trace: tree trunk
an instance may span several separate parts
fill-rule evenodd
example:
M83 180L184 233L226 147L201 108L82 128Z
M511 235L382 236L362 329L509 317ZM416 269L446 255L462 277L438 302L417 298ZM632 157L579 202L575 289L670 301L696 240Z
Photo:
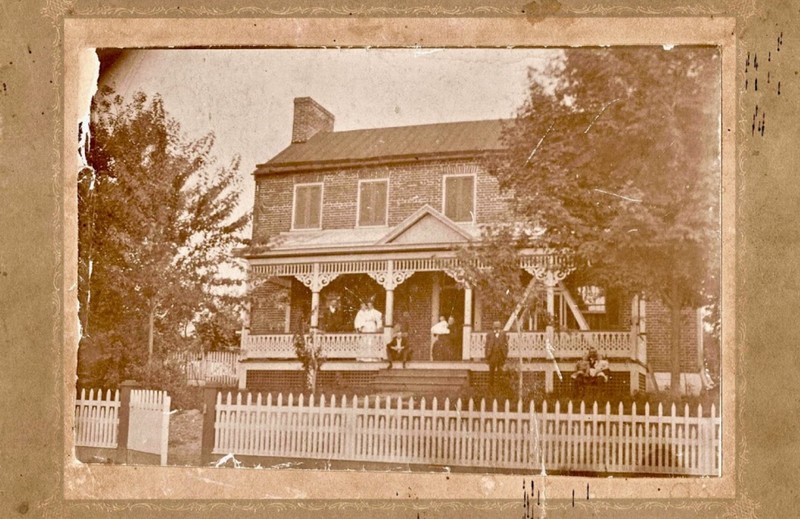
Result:
M682 318L681 320L682 309L677 280L673 279L671 284L669 305L670 309L670 369L671 373L670 392L676 396L680 395L681 357L682 357L681 338Z

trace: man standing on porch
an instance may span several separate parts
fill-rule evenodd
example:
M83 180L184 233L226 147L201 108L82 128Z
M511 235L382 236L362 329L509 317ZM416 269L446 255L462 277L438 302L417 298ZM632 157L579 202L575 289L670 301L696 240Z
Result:
M489 389L494 389L496 381L496 375L497 371L501 370L506 361L508 353L508 339L506 333L502 330L500 321L494 321L492 331L487 335L485 347L486 354L486 358L489 368Z

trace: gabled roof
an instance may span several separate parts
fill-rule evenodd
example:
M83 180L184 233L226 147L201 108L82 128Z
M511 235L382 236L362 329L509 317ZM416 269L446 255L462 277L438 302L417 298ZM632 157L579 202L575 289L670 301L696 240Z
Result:
M387 250L405 250L416 249L447 250L455 245L465 243L479 238L481 234L481 227L475 224L457 224L427 204L393 228L381 227L366 227L351 229L332 229L305 231L293 231L281 233L272 239L268 246L252 247L242 250L241 254L246 257L322 254L345 250L354 253Z
M286 168L357 162L368 162L377 160L404 159L415 160L437 155L448 156L459 156L489 152L503 149L502 138L503 128L510 120L483 120L460 122L368 129L334 132L320 132L306 142L293 143L266 163L259 165L257 173Z
M450 219L427 204L420 208L393 229L375 244L379 245L404 242L403 237L413 237L413 243L440 243L444 242L449 243L467 242L472 240L473 236Z

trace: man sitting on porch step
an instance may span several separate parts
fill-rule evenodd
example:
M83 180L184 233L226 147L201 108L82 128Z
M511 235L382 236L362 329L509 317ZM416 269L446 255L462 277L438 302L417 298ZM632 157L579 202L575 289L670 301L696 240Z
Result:
M404 369L406 366L406 362L410 360L411 356L411 349L408 344L406 333L399 328L392 340L387 343L386 348L389 364L388 369L392 369L393 365L393 361L401 361Z

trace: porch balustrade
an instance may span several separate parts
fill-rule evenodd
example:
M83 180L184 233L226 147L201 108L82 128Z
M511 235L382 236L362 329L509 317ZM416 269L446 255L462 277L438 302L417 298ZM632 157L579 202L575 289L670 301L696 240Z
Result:
M575 331L555 333L553 340L553 354L555 358L579 358L593 348L610 359L621 359L644 360L639 358L638 343L629 331ZM540 359L547 358L546 343L547 332L508 333L510 358L525 358ZM485 359L485 347L487 332L477 332L471 334L470 349L470 357L474 359Z
M383 334L379 333L373 334L356 333L346 334L327 334L319 333L316 337L322 347L324 358L333 359L385 358L385 343ZM297 359L294 345L294 334L274 334L272 335L244 335L242 342L243 358ZM306 335L306 340L310 339L310 335Z

